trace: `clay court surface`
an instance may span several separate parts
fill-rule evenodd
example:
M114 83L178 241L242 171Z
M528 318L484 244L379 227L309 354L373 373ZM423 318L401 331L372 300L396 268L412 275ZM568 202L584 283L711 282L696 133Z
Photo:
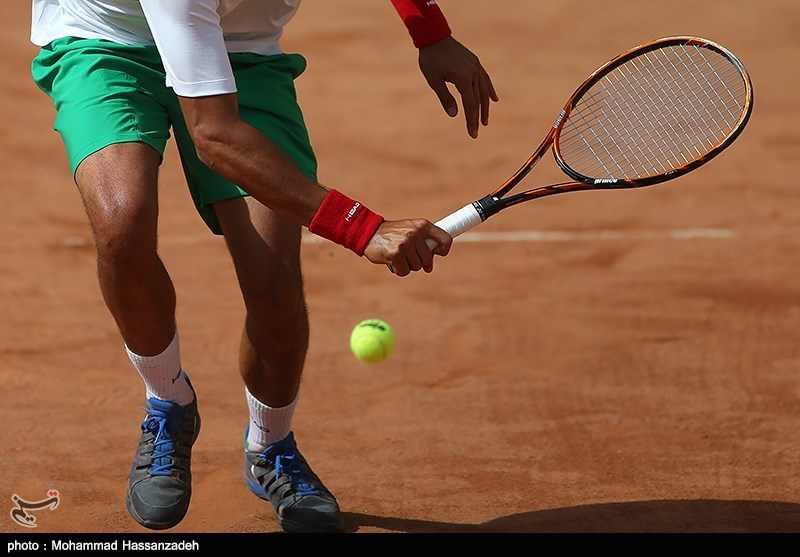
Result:
M642 2L557 0L440 0L457 38L479 55L502 97L476 142L467 136L463 119L449 120L417 69L416 52L388 1L306 2L285 33L284 49L306 54L310 68L296 83L320 163L320 178L391 218L439 218L494 189L529 156L574 88L595 68L624 49L661 36L695 34L720 42L741 57L754 79L755 107L750 124L736 144L705 167L674 182L634 191L572 193L513 208L457 240L449 257L437 259L434 272L401 279L336 245L307 236L303 254L312 327L310 353L295 423L300 448L341 503L350 533L581 532L799 532L800 526L800 248L799 117L800 6L795 0ZM124 487L139 433L144 391L97 288L92 241L58 136L51 128L54 108L30 80L29 2L2 2L0 10L8 32L0 37L3 101L0 105L0 207L0 433L0 532L30 533L11 521L12 495L38 501L53 487L62 496L58 509L37 511L38 532L145 532L125 512ZM209 234L191 205L175 151L170 146L161 174L161 253L177 287L183 361L198 391L203 428L194 450L194 495L187 517L173 532L278 532L270 506L251 495L242 481L242 437L248 414L236 366L243 305L223 241ZM398 339L395 355L380 365L360 364L348 351L349 330L366 317L382 317L394 326ZM526 183L561 179L549 155Z

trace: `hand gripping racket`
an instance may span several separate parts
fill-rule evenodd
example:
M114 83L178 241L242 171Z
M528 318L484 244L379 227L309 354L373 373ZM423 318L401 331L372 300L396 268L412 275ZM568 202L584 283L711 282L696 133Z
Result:
M495 191L440 220L435 224L455 237L510 206L549 195L573 191L632 188L657 184L685 174L703 165L733 143L747 123L753 107L753 92L750 77L740 60L719 44L699 37L678 36L655 40L624 52L597 69L571 96L541 144L520 169ZM510 194L551 147L556 163L571 180ZM437 244L428 238L429 248Z

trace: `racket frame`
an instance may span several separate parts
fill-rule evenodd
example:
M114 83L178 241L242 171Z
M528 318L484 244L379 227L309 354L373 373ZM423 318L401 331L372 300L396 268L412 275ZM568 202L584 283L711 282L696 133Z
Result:
M471 204L483 221L505 208L525 201L559 193L585 190L622 189L646 186L667 181L690 172L709 161L729 146L741 133L750 117L753 105L753 92L750 76L741 61L730 51L716 42L693 36L672 36L658 39L633 47L610 60L593 72L572 94L540 145L517 171L493 192ZM703 155L677 168L661 174L637 178L622 178L610 180L601 180L583 175L571 168L562 157L559 144L560 133L572 110L587 91L597 82L616 68L636 57L661 48L692 45L710 49L727 58L739 71L744 81L745 91L745 104L740 117L732 132L722 141ZM538 187L509 196L510 191L520 183L551 147L557 164L572 181Z

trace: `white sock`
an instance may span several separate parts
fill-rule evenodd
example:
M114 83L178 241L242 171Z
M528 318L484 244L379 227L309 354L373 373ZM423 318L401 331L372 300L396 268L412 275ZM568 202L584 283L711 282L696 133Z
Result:
M154 398L177 403L183 407L194 401L195 395L181 369L180 358L179 337L176 329L174 337L168 347L160 354L153 356L142 356L134 353L125 345L128 356L145 383L147 399Z
M291 423L299 395L287 406L275 408L266 405L254 397L247 388L245 388L250 417L250 422L247 439L247 451L260 452L266 449L268 445L284 439L291 431Z

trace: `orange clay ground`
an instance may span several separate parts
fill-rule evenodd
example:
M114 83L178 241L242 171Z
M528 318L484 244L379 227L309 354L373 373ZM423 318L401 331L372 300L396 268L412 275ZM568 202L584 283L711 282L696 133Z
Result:
M312 327L310 353L294 427L302 450L341 503L349 532L800 532L800 184L798 179L800 8L795 0L642 2L558 0L440 0L457 38L479 55L502 99L491 107L491 124L472 141L461 118L448 119L417 69L415 49L388 1L307 2L286 30L284 48L307 55L309 68L296 84L320 163L320 178L390 218L439 218L494 189L529 156L574 88L595 68L624 49L665 35L696 34L720 42L738 55L752 73L756 101L751 123L736 144L702 169L671 183L635 191L578 193L548 198L504 212L455 242L449 257L437 259L434 272L401 279L338 246L309 237L303 254ZM53 487L62 495L58 509L38 511L38 532L143 532L125 511L124 489L138 435L145 393L100 296L95 276L93 245L58 135L52 131L53 107L30 79L29 5L0 4L8 34L0 36L3 102L0 106L0 207L0 427L3 464L0 477L0 532L23 533L10 517L12 495L37 501ZM195 447L193 500L187 517L173 532L274 532L280 530L268 505L251 495L242 481L242 437L248 414L236 366L243 306L223 241L209 234L191 206L175 151L170 146L161 174L161 254L176 284L184 364L197 388L204 428ZM399 339L393 357L379 365L362 365L348 351L349 330L367 316L391 322ZM527 181L528 186L562 177L548 157ZM524 233L514 242L502 236L505 232Z

